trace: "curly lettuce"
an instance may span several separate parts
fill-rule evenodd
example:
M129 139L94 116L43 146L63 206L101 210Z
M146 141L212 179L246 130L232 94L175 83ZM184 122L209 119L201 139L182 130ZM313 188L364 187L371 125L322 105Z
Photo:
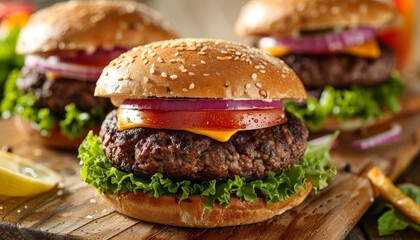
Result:
M19 115L25 119L33 123L33 127L40 131L41 134L47 136L50 132L50 130L58 125L62 134L70 138L80 137L84 132L92 126L102 121L106 113L100 108L94 108L87 112L79 111L73 103L65 106L65 112L62 116L58 116L52 113L49 108L41 108L36 105L35 95L29 93L23 95L16 86L16 82L19 75L19 70L13 70L10 74L6 84L5 96L0 105L0 109L2 113L2 118L8 118L15 114Z
M236 176L235 179L222 182L214 180L210 181L196 182L185 180L176 182L165 177L160 173L156 173L150 178L143 178L121 171L114 167L107 159L98 141L99 137L94 135L90 132L80 146L78 157L84 165L80 169L82 180L97 189L99 193L104 193L115 194L125 192L131 192L135 193L139 191L147 193L151 196L157 198L161 196L172 196L184 200L191 196L202 196L205 200L204 206L211 209L217 201L221 206L230 207L229 199L231 195L235 195L246 201L254 201L259 195L264 196L268 203L274 203L278 201L284 200L296 194L301 190L307 188L305 179L309 180L317 191L327 187L327 182L336 171L334 167L330 167L330 159L329 150L333 141L337 134L322 146L317 146L309 145L300 163L277 175L270 171L266 179L246 182L244 178Z
M400 108L399 101L403 91L403 84L397 72L393 72L389 81L376 87L368 88L357 86L353 86L349 89L343 89L337 90L330 86L325 87L319 99L313 98L308 98L306 103L303 105L297 103L291 102L286 103L286 110L292 113L305 122L309 129L314 132L321 130L324 120L329 117L336 117L344 123L347 119L355 117L364 120L372 118L378 118L383 115L385 110L393 112L397 112Z
M24 60L23 56L16 54L15 50L18 37L19 36L20 28L15 26L11 26L9 30L1 32L5 35L0 35L0 101L3 97L4 89L6 80L9 74L13 69L22 67Z

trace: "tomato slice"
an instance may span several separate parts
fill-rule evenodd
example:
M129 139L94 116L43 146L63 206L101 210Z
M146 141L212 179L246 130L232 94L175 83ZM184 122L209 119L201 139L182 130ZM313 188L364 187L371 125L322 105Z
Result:
M203 111L167 111L145 110L139 110L119 108L117 113L118 119L118 126L120 131L131 128L140 127L167 129L181 130L190 129L215 130L247 130L265 128L284 123L286 120L284 113L284 109L279 108L275 109L255 110L225 110Z

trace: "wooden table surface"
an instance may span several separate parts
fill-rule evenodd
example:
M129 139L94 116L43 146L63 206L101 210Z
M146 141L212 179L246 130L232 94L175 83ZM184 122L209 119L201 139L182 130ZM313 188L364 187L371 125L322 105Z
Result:
M420 148L420 113L399 120L404 128L403 137L398 142L364 151L355 151L350 146L353 139L361 137L355 134L341 134L339 146L332 152L334 165L337 166L338 172L326 190L316 195L312 193L300 206L265 222L244 226L210 229L202 229L180 228L142 222L123 216L100 202L96 195L95 190L80 180L79 165L75 152L64 152L45 148L17 133L12 120L0 120L0 147L11 149L15 153L27 157L50 167L61 175L63 181L58 188L49 192L35 196L14 198L0 197L0 239L55 238L65 238L124 239L128 238L149 239L278 239L343 239L359 221L372 203L374 196L371 185L364 174L375 164L394 180L407 167L418 153Z

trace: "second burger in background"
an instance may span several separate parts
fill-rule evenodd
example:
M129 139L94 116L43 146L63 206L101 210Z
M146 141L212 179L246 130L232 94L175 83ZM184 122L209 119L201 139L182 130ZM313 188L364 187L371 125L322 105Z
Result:
M17 88L12 92L7 92L6 100L14 113L20 116L18 126L40 141L48 145L61 147L76 148L88 130L101 122L112 106L109 100L97 98L93 96L95 84L103 69L111 60L132 47L163 39L170 39L176 36L171 25L157 12L142 4L131 1L72 1L57 4L37 12L32 16L27 24L22 30L17 45L17 52L25 55L25 64L17 81Z
M398 16L393 6L385 1L373 0L357 0L353 1L333 0L255 0L249 2L242 10L241 14L236 24L237 34L256 37L256 46L284 60L299 76L312 97L308 99L305 105L290 104L286 107L304 120L312 131L337 129L346 130L353 130L375 124L399 110L399 101L403 87L397 73L393 72L395 65L394 51L378 40L378 35L382 30L392 27L397 22Z

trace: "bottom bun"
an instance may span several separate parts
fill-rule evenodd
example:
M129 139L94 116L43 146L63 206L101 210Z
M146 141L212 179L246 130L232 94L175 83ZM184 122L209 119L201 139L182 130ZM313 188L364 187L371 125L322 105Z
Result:
M395 115L394 115L390 113L385 113L382 117L378 118L371 118L364 120L360 118L354 118L348 119L344 122L341 122L337 117L333 118L334 117L326 118L323 123L322 130L327 131L333 131L338 130L346 132L354 131L362 129L364 129L376 126L387 122L391 120Z
M14 120L15 125L19 132L28 137L32 139L36 142L48 147L58 148L63 149L73 150L78 148L83 140L86 136L89 130L93 130L97 134L99 131L99 126L95 126L91 129L87 130L85 133L78 137L70 139L62 134L57 124L57 126L50 130L50 134L47 136L43 136L38 130L34 128L32 123L21 117L15 115Z
M164 197L154 198L142 192L135 193L123 193L115 195L103 194L101 195L104 200L112 205L118 212L144 221L174 226L207 228L231 226L249 224L264 221L282 213L302 203L309 194L312 188L311 182L306 181L307 187L288 199L271 204L267 203L264 198L257 198L252 202L242 201L237 197L230 197L231 207L224 207L217 204L212 209L204 208L204 199L200 197L191 197L183 201L179 201L174 197L162 196Z

